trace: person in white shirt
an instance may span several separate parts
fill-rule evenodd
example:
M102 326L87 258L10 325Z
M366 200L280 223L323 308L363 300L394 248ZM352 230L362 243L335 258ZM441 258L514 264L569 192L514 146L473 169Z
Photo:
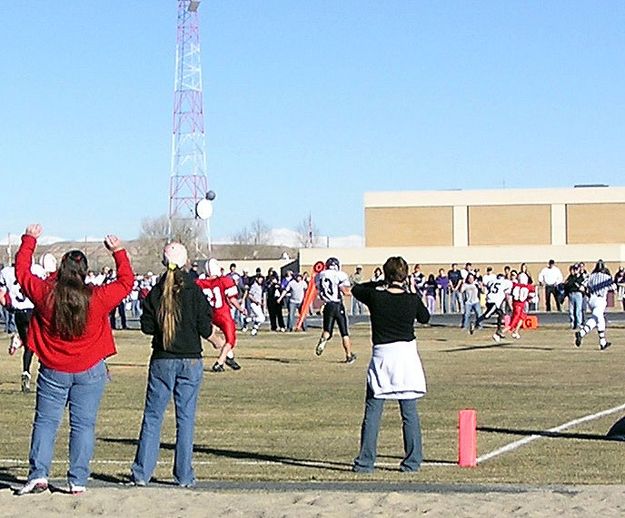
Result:
M337 323L342 339L342 343L345 354L345 363L350 364L355 363L356 357L352 352L345 308L343 302L343 294L348 294L350 285L348 275L340 269L340 264L337 258L329 257L325 264L327 269L316 275L315 282L321 299L325 304L323 310L323 330L315 351L317 356L321 355L325 348L327 341L331 338L335 322Z
M552 258L549 262L547 267L543 268L539 274L538 279L540 285L545 287L545 293L546 311L551 312L551 296L555 299L557 311L561 311L561 304L558 291L558 287L563 281L563 276L561 271L555 264L555 262Z

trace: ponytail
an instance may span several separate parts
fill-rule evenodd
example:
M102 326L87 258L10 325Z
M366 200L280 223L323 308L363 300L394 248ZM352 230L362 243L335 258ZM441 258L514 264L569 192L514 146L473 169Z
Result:
M166 272L161 301L158 314L159 319L163 333L163 346L165 350L170 349L174 341L176 333L177 326L180 321L181 315L180 292L183 286L184 280L184 275L181 269L171 263Z

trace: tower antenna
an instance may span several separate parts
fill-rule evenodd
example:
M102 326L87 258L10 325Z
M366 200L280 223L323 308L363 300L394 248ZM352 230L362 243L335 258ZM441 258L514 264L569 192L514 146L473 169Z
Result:
M168 234L169 239L173 238L174 222L179 222L193 227L196 235L196 253L200 250L199 241L205 239L211 252L210 226L209 222L212 206L209 211L203 210L198 211L198 204L204 210L207 202L211 204L214 197L214 192L209 196L206 162L200 44L198 10L201 0L178 0L176 57L173 111L173 125L169 197Z

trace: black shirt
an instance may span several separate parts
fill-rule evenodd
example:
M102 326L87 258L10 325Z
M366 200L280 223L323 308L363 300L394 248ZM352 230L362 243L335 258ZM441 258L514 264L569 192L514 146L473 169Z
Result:
M351 290L354 297L369 307L372 332L372 341L374 345L402 341L411 341L415 339L414 328L414 320L424 324L429 321L430 315L427 309L418 295L406 292L398 293L390 293L380 282L368 282L353 286Z
M200 288L191 280L191 276L187 272L183 287L180 293L181 299L181 318L178 324L173 342L166 352L163 346L163 332L158 316L163 290L165 275L162 276L158 283L150 292L144 302L143 311L140 321L142 333L153 335L152 344L153 351L152 359L169 358L201 358L202 349L200 336L207 339L212 331L212 309Z

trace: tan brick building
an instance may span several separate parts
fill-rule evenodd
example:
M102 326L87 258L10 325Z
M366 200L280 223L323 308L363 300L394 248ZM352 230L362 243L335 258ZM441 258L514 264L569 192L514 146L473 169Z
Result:
M447 269L453 261L460 265L469 262L483 270L489 264L500 270L505 264L517 269L521 262L527 262L534 279L549 259L555 259L566 276L569 263L584 261L591 267L598 258L604 259L612 270L625 263L625 187L598 186L554 189L519 189L394 192L364 193L365 247L338 249L300 249L300 262L303 270L309 270L313 263L332 255L339 258L347 272L351 272L356 264L364 265L364 274L368 276L391 255L402 255L410 264L421 263L424 273L436 273L439 267Z

